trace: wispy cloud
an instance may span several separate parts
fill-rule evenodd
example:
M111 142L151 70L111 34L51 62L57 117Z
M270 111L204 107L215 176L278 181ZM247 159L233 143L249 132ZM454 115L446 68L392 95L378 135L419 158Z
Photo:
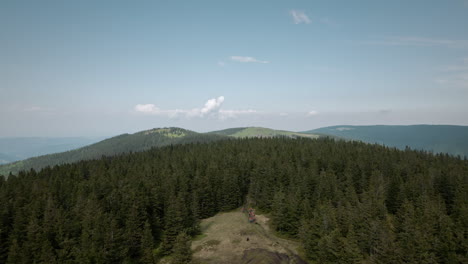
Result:
M319 23L329 26L335 27L339 25L338 24L335 20L325 17L319 19Z
M468 72L468 58L463 58L462 60L461 58L457 64L449 65L448 65L441 67L441 71L444 72L450 73L463 72Z
M310 117L312 116L316 116L320 113L318 111L312 110L313 111L309 111L306 115Z
M294 23L297 24L302 24L300 23L309 24L311 23L311 21L307 15L302 11L296 10L292 10L288 13L290 14L292 18Z
M243 56L232 56L231 55L230 60L238 62L249 63L263 63L265 64L270 62L268 61L259 60L253 57Z
M44 108L36 106L29 106L31 107L27 107L23 109L26 112L37 112L45 110Z
M218 63L218 66L223 67L227 64L223 61L218 61L217 65Z
M259 113L255 110L224 110L220 109L218 113L218 117L221 119L234 118L238 117L240 115L246 115Z
M388 36L377 39L365 41L361 41L360 43L370 45L375 45L398 46L416 46L420 47L427 46L427 47L434 46L441 46L451 48L468 48L468 40L441 39L436 38L432 38L413 36Z
M29 106L25 106L20 108L21 111L22 109L22 112L35 113L51 113L55 112L55 110L54 108L39 106L35 105L31 105Z
M460 60L458 64L451 65L445 66L441 68L441 76L434 81L439 84L445 87L468 89L468 58L464 58Z
M174 118L182 116L188 118L199 117L197 118L210 117L216 117L222 120L229 118L234 118L240 115L244 115L258 113L254 110L228 110L220 109L225 99L224 96L218 96L220 97L210 99L206 102L202 108L184 109L163 110L153 104L139 104L134 107L134 110L139 113L153 115L166 116L170 118Z

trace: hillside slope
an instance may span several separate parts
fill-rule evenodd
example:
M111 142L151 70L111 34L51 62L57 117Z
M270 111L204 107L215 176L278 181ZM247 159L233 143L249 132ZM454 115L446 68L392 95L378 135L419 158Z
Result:
M436 125L422 125L400 126L388 126L384 125L368 126L347 126L334 126L321 128L303 132L315 134L320 133L341 137L346 139L359 140L364 142L382 144L400 149L403 149L408 146L414 149L430 151L436 153L448 153L453 155L468 156L468 126Z
M224 130L205 133L200 133L180 128L159 128L143 131L133 134L125 134L110 138L91 145L68 151L35 157L0 166L0 175L8 175L10 172L14 174L22 170L39 169L49 166L86 160L99 158L102 156L111 156L124 153L144 151L154 147L160 147L172 144L181 144L195 142L203 142L212 141L229 138L229 137L240 138L265 137L266 138L283 136L293 138L298 138L302 137L309 138L318 138L320 135L312 134L308 134L257 127L245 127L241 128L232 128Z
M239 138L268 137L266 138L273 137L278 137L282 136L294 138L300 137L313 138L317 138L321 136L314 133L304 133L288 131L280 130L276 130L268 128L258 127L242 127L240 128L231 128L223 130L210 132L209 134L216 134L229 136Z
M22 170L28 170L32 168L37 170L49 166L99 158L102 156L111 156L131 152L137 152L147 150L154 147L159 147L174 144L182 144L186 143L214 141L227 138L221 135L211 134L203 134L192 131L179 128L158 128L139 132L134 134L125 134L110 138L91 145L70 151L52 154L31 158L13 163L0 166L0 175L8 175L10 172L14 174Z

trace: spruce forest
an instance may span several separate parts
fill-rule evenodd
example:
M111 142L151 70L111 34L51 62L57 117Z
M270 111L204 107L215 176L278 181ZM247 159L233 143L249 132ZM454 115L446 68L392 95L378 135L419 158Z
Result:
M402 150L357 142L336 141L331 139L281 138L230 139L213 142L166 146L145 151L44 168L40 171L30 170L0 178L0 263L156 263L165 256L171 255L174 263L188 263L192 260L187 245L192 237L200 234L199 221L223 211L235 210L247 204L271 216L271 227L281 236L300 241L304 257L311 263L468 263L468 160L442 154L435 155L421 151Z

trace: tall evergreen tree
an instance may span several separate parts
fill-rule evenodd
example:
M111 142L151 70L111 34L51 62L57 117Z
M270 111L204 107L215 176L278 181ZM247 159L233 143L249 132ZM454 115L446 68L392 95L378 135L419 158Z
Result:
M185 232L181 232L176 238L173 249L172 260L173 264L174 263L186 264L191 263L192 259L191 243L191 239Z
M142 250L141 262L145 264L154 264L155 262L154 247L154 239L152 235L152 232L151 227L148 221L146 221L145 224L143 231L143 234L141 238L141 252Z

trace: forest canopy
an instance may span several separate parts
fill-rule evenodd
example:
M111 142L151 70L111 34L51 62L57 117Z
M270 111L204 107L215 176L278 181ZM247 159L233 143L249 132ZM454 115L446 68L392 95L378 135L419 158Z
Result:
M271 215L273 228L284 235L300 240L306 257L313 263L462 263L468 263L468 161L446 155L435 155L409 149L402 151L376 145L327 139L253 138L170 146L140 152L45 168L39 171L23 171L0 180L0 263L154 263L162 256L174 254L181 258L186 239L199 233L199 220L220 212L237 208L249 201L251 205Z

